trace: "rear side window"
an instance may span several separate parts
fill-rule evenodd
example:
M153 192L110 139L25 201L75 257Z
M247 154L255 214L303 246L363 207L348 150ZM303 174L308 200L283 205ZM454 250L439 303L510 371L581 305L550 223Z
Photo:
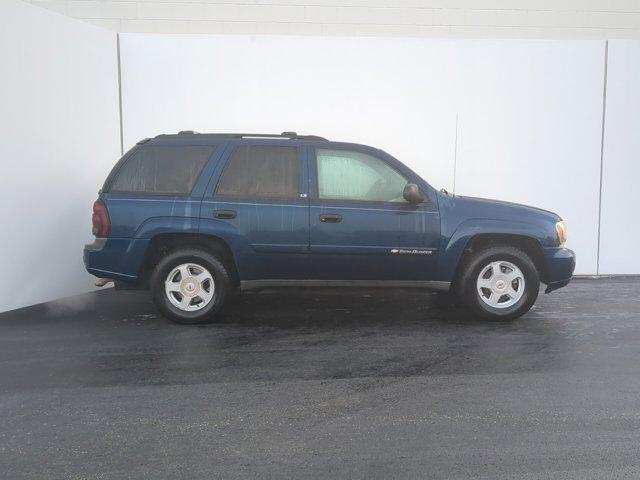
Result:
M299 175L298 152L297 147L276 146L243 145L236 148L229 159L220 179L216 192L216 196L250 199L298 199L299 187Z
M134 193L165 194L188 195L191 191L204 167L214 151L214 147L208 146L146 146L137 150L118 171L109 188L109 192Z

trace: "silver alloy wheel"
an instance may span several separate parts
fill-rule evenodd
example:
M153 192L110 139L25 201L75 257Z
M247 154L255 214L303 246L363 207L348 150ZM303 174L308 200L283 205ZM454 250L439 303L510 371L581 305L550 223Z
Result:
M168 275L165 281L165 292L170 302L177 308L183 311L191 311L200 310L210 303L214 295L215 287L213 277L207 269L199 265L192 263L185 263L174 268Z
M518 302L523 296L525 289L525 281L524 276L520 269L511 262L503 261L494 261L485 266L480 273L477 280L477 291L482 301L486 304L494 308L506 308L511 306Z

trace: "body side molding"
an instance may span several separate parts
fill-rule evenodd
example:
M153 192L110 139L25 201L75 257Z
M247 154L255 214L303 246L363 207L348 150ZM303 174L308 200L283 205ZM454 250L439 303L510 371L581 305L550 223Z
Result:
M255 290L274 287L344 287L367 288L420 288L445 292L449 291L451 282L445 281L415 281L393 280L309 280L266 279L262 280L245 280L241 281L241 291Z

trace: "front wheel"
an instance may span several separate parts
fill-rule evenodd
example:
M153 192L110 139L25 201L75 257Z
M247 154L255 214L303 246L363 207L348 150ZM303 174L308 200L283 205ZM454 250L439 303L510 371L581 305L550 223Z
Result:
M230 284L229 275L225 266L218 258L204 250L194 248L174 251L162 258L155 268L151 278L151 289L154 303L164 316L178 323L185 324L199 324L209 322L223 305L230 290Z
M463 301L482 317L494 320L511 320L517 318L527 312L533 305L537 299L540 283L539 274L531 258L523 251L517 248L505 245L493 245L476 252L466 265L461 280Z

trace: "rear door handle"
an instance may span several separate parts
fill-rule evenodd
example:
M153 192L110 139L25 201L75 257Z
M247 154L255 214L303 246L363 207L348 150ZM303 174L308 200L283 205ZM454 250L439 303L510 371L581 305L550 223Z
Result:
M337 214L321 214L319 217L320 221L324 223L338 223L342 221L342 216Z
M214 219L215 218L226 219L230 219L235 218L237 214L235 211L227 210L217 210L213 212Z

